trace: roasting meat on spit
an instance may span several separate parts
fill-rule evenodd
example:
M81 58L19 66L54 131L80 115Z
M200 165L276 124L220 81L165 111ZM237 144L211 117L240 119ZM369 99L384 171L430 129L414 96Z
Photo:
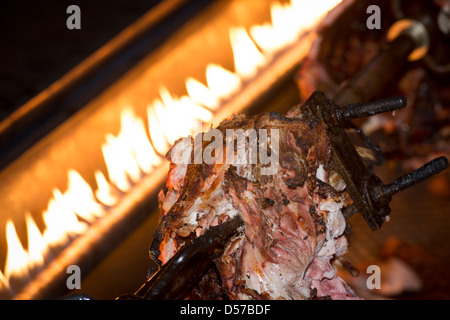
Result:
M166 156L171 163L165 188L159 194L161 218L150 248L150 254L162 268L133 296L139 298L239 299L358 299L357 295L338 275L334 265L347 252L346 217L359 211L372 229L377 229L388 218L390 195L444 169L448 165L445 158L400 179L386 186L371 172L372 165L380 161L381 150L370 143L361 132L349 125L349 119L404 107L407 101L399 97L362 105L337 107L320 92L316 92L303 105L292 108L285 116L272 112L254 116L234 115L220 123L217 128L195 136L178 140ZM214 161L196 161L197 155L213 155ZM231 132L240 132L242 139L235 142L227 136ZM164 293L164 289L177 291L177 295ZM253 149L255 145L259 147L257 156ZM264 160L261 150L269 157ZM257 161L248 161L255 156Z

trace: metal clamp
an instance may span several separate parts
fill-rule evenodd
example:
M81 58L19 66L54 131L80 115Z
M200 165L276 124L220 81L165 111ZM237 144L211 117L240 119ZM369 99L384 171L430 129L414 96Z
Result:
M448 168L448 160L444 157L434 159L420 168L386 185L378 178L366 164L356 150L345 131L349 126L349 120L356 118L373 115L378 113L392 111L406 107L406 99L402 97L396 97L360 104L356 104L340 107L335 104L320 91L316 91L303 105L304 111L321 120L327 125L327 132L334 155L333 160L333 167L339 173L346 183L346 187L355 203L344 210L344 216L347 218L356 213L361 213L369 226L373 230L380 229L390 211L389 204L394 194L428 178Z

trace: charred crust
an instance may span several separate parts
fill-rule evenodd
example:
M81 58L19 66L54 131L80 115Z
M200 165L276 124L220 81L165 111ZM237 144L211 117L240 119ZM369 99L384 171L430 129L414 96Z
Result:
M273 175L262 175L261 172L261 165L257 164L252 166L252 174L255 179L255 181L254 183L260 188L264 187L264 186L273 181Z
M265 210L266 209L275 205L276 201L266 197L261 196L263 197L260 197L260 202L261 208Z
M205 180L212 174L212 173L214 169L214 167L215 166L203 163L200 166L200 170L199 170L204 181Z
M317 189L317 193L322 199L326 199L329 197L335 198L338 195L335 189L330 185L318 179L316 179L316 183L318 187Z
M270 299L270 295L266 292L258 293L256 290L252 289L246 287L245 281L239 280L235 282L235 287L236 291L240 292L250 297L255 300L268 300Z
M303 187L305 182L307 178L306 169L302 161L291 152L287 152L282 155L280 162L280 166L289 171L294 173L294 177L286 179L284 181L289 189L294 189L298 187Z
M311 146L311 142L303 137L305 136L295 135L294 137L296 146L302 150L303 155L306 155Z
M242 114L233 114L228 118L222 121L216 128L217 129L221 131L223 133L225 133L226 129L234 129L247 127L249 123L251 123L254 118L255 117L248 117Z
M264 199L268 206L273 206L275 202L275 201L266 197Z
M247 190L247 186L248 180L238 175L236 171L236 167L232 166L230 166L228 170L225 172L224 179L224 186L226 187L226 191L228 191L231 184L235 188L237 193L240 194Z
M269 119L272 121L288 122L291 122L295 121L294 119L284 116L277 112L269 112Z
M160 223L157 229L154 233L152 242L149 250L151 258L159 265L161 265L159 258L161 254L160 247L164 239L166 233L174 229L177 220L184 210L187 201L195 199L200 192L204 182L204 180L201 174L201 165L192 164L187 167L186 176L194 177L191 179L186 179L180 192L178 199L175 203L161 219Z
M285 194L282 194L281 196L281 200L283 205L286 206L290 203L290 201Z
M312 120L308 122L308 127L309 125L310 130L312 130L316 127L320 120L316 118L312 119Z
M332 300L330 295L324 296L318 297L317 294L317 290L316 288L312 288L310 291L310 296L309 300Z
M223 289L222 282L219 271L218 270L214 263L211 268L202 278L199 282L193 289L191 293L187 297L188 300L197 299L218 300L222 300L227 298L226 293Z
M177 205L180 201L186 201L189 199L194 199L200 192L202 188L204 183L203 172L203 166L196 164L191 164L187 166L186 177L193 177L190 179L185 178L182 188L180 192L179 198L176 203L171 209Z
M302 187L304 185L305 179L298 179L297 176L294 178L285 180L285 182L288 188L291 189L296 189L298 187Z
M164 235L161 228L158 228L154 234L153 236L153 240L149 248L149 255L152 260L159 266L163 263L159 259L160 254L161 256L160 245L163 239Z
M321 216L320 212L317 212L315 207L311 205L309 211L314 223L316 231L316 235L319 235L326 232L326 222L322 215Z

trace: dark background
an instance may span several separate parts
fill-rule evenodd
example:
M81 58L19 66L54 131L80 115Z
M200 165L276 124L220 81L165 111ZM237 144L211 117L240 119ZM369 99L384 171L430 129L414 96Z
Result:
M43 90L120 32L154 6L160 1L155 0L111 1L101 0L87 1L83 0L75 1L16 1L2 0L0 6L0 120L6 116ZM66 12L67 7L72 4L79 5L81 13L81 30L69 30L66 26L66 21L69 16Z

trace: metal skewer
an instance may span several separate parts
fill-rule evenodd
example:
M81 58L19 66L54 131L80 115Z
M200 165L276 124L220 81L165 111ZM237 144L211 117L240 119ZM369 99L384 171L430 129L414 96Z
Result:
M389 185L385 185L382 189L383 193L390 196L395 194L403 190L427 179L434 175L439 173L444 170L448 167L448 159L443 156L430 161L420 168L397 179Z
M375 230L381 227L390 211L389 204L394 194L426 179L448 168L448 160L444 156L433 160L422 167L386 185L376 176L363 160L356 150L352 142L345 131L351 119L397 110L406 106L406 99L402 97L393 97L365 103L347 105L341 108L319 91L315 91L302 108L305 112L312 117L323 121L328 126L327 131L334 156L333 161L335 170L340 173L354 202L351 206L345 208L343 214L347 218L357 213L362 214L371 229Z
M229 239L238 232L243 223L242 219L238 216L235 217L224 223L217 226L210 227L203 235L195 239L189 244L182 248L149 279L141 287L135 294L125 294L117 298L119 300L172 300L183 299L210 268L214 259L222 254Z
M406 99L401 96L396 97L391 97L365 103L348 105L344 107L338 108L336 110L337 117L342 119L349 120L354 118L358 118L367 116L371 116L380 113L386 112L390 112L406 107L407 103Z

